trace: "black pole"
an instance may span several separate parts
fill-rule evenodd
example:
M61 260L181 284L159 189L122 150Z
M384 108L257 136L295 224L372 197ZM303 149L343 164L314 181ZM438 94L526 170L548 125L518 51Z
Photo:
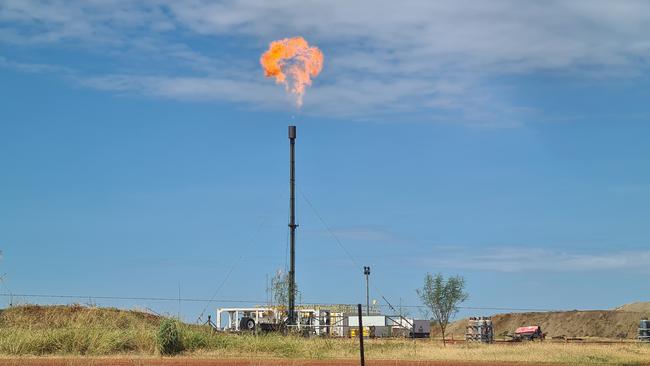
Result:
M362 304L358 304L358 316L359 328L360 350L360 364L361 366L365 366L364 347L363 338L363 334L362 313Z
M288 131L288 135L290 142L290 220L289 224L290 232L290 260L289 283L289 294L288 325L296 325L295 312L295 232L297 226L295 222L295 150L296 126L289 126Z
M369 283L370 267L366 266L364 266L364 274L366 278L366 315L370 316L369 307Z
M366 298L367 302L366 307L366 315L370 316L369 307L369 277L367 274L366 279Z

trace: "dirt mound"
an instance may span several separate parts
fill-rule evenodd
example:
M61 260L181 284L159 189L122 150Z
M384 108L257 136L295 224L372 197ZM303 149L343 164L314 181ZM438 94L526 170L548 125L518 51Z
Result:
M638 333L639 319L650 316L650 311L640 312L615 310L575 311L562 312L539 312L517 313L498 314L492 317L495 336L499 337L508 333L512 334L517 327L529 325L540 325L548 337L561 336L574 337L623 338L635 338ZM463 319L449 325L448 332L456 339L463 339L467 322L467 319Z
M0 327L7 327L33 329L89 327L99 327L107 329L117 329L157 327L160 320L158 316L147 313L131 310L122 310L114 308L107 308L89 307L78 305L53 306L25 305L0 310Z
M626 304L618 307L613 310L616 310L620 311L639 312L645 312L650 313L650 302L633 302L635 303Z

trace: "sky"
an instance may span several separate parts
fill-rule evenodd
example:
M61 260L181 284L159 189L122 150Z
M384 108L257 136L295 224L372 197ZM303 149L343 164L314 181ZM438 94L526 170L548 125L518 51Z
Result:
M106 0L76 1L0 0L0 271L3 280L1 303L83 303L143 309L193 320L222 306L249 306L267 300L267 279L287 267L288 203L288 124L297 124L297 279L302 303L354 303L366 301L362 266L371 266L371 298L419 315L417 292L426 273L464 276L470 297L459 315L490 315L504 309L603 309L634 301L650 301L650 164L650 3L643 1L313 1ZM297 109L283 87L264 77L258 59L272 40L301 35L325 53L324 68L307 91L302 109ZM215 302L101 298L106 297L177 298ZM29 297L21 294L81 296L77 298Z

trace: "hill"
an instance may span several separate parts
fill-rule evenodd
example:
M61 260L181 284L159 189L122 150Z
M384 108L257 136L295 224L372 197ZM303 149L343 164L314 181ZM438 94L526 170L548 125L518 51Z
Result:
M635 304L624 305L614 310L573 311L555 312L532 312L497 314L492 317L495 336L511 333L518 327L528 325L540 325L548 337L560 336L577 337L614 338L612 339L625 338L631 339L636 337L638 333L639 320L644 317L650 317L650 311L647 307L650 303L633 303ZM454 338L464 338L465 328L468 319L462 319L449 325L448 333L453 334ZM435 334L438 334L436 329Z
M641 312L650 313L650 302L633 302L635 303L626 304L618 307L613 310L616 310L620 311Z
M5 328L32 329L94 328L101 328L109 330L116 329L154 329L158 327L160 320L160 316L133 310L124 310L112 308L87 307L79 305L56 305L52 306L24 305L0 310L0 327Z
M25 305L0 310L0 354L11 355L79 354L104 355L124 353L144 353L151 354L155 352L155 335L161 319L157 316L142 312L109 308L87 307L78 305L64 306L51 306Z

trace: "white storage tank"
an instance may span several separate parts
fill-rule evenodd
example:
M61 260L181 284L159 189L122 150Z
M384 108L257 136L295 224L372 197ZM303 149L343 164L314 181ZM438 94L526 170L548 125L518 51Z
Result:
M650 342L650 320L644 319L643 318L640 322L638 340L643 341Z

